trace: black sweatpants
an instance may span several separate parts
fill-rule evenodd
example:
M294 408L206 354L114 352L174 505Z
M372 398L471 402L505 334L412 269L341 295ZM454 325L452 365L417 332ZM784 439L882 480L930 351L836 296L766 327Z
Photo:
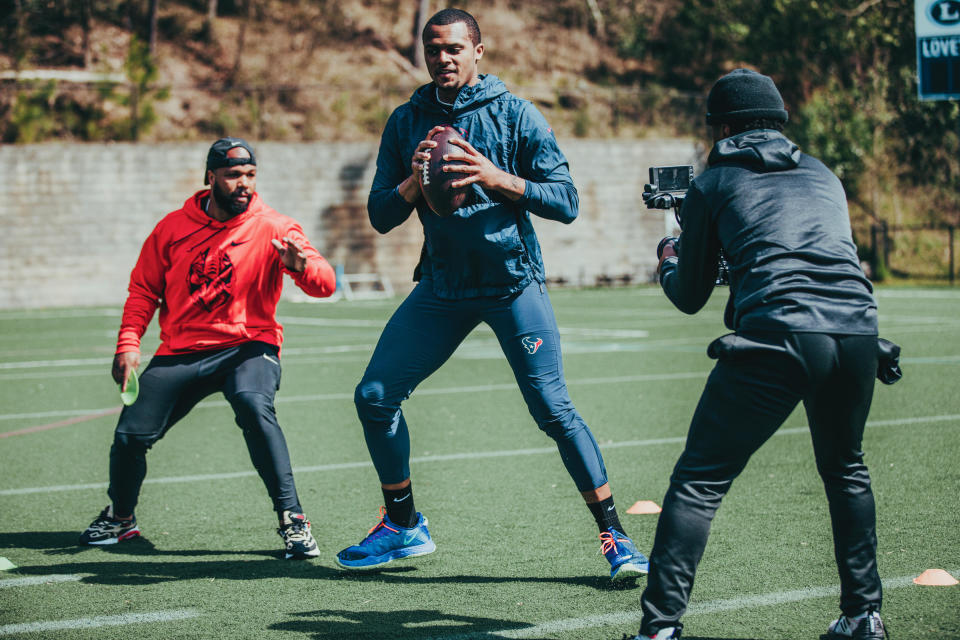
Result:
M706 545L711 522L721 501L753 453L781 426L800 400L805 406L818 471L825 486L831 518L836 562L840 573L842 611L851 617L871 607L880 609L881 587L876 561L875 504L860 445L871 402L877 365L877 336L845 336L809 333L768 333L724 336L713 343L708 352L719 360L709 377L692 420L684 451L676 464L660 515L650 560L650 572L641 603L643 614L641 632L651 634L663 627L678 626L687 605L696 569Z
M136 402L121 412L110 454L110 483L108 492L116 513L124 516L133 513L146 472L146 451L201 400L221 390L234 411L236 423L242 429L251 460L263 481L279 515L285 510L302 512L295 487L287 445L276 418L274 398L282 377L277 346L259 342L250 342L235 347L182 355L154 356L140 377L140 392Z

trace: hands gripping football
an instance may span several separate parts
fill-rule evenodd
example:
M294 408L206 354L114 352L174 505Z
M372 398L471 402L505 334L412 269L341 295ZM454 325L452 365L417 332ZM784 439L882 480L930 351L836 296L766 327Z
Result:
M459 141L466 144L455 130L450 127L438 127L431 129L426 140L420 142L414 155L412 168L422 194L431 210L441 217L446 217L465 204L468 195L465 180L471 174L446 170L444 166L452 166L462 158L464 147L458 145Z
M468 204L471 192L470 185L499 192L511 200L516 200L523 196L526 186L525 180L500 169L452 128L447 126L437 126L429 131L425 140L420 142L413 156L411 165L416 191L409 191L401 184L401 192L408 202L413 202L422 194L431 210L441 217L447 217L456 210Z

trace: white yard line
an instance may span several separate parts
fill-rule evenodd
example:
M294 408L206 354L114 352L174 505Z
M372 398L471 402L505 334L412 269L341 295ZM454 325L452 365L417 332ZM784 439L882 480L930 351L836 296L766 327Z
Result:
M545 634L570 632L597 627L637 625L643 615L638 610L583 617L562 619L522 628L499 631L487 631L453 635L438 636L433 640L468 640L493 637L520 639L541 636ZM168 622L198 617L201 613L194 609L178 610L91 617L71 620L47 621L11 624L0 626L0 635L125 625L140 623ZM839 586L815 587L778 592L773 592L702 602L692 602L684 618L715 613L794 603L817 598L838 597ZM80 575L52 575L0 581L0 586L22 586L80 580ZM881 580L885 591L911 586L915 576L901 576ZM960 570L954 569L948 572L956 577Z
M380 320L337 318L309 317L281 316L276 319L283 325L313 326L332 327L365 328L375 327L380 329L387 323L386 319Z
M882 289L874 292L875 297L882 298L898 298L913 299L917 298L936 299L947 299L960 300L960 290L948 289L913 290L903 289Z
M598 385L626 383L667 381L702 378L709 374L709 370L666 374L653 374L595 378L568 379L567 384L571 386L580 385ZM516 383L509 383L433 388L428 387L417 389L416 395L435 395L516 390ZM21 413L0 414L0 420L38 419L92 415L103 413L111 408L79 409ZM299 403L304 402L353 400L353 392L313 394L294 396L279 395L276 399L276 404ZM960 361L960 355L944 355L939 357L923 358L903 358L903 364L951 364ZM198 408L224 407L229 405L224 400L207 400L199 404ZM14 374L18 379L26 376ZM300 361L296 359L293 364Z
M708 375L709 371L697 371L672 374L656 374L602 378L589 378L567 381L567 385L596 385L641 382L651 382L698 378L702 378ZM517 390L516 382L506 383L434 388L421 388L416 391L416 395L436 395ZM109 411L110 407L99 409L79 409L7 414L0 414L0 420L36 419L93 415ZM353 400L354 396L353 392L343 392L342 393L312 394L293 396L277 395L276 404L324 401ZM229 404L223 400L206 400L197 405L198 408L225 407Z
M556 454L556 446L547 447L479 452L470 452L411 457L410 463L421 464L443 462L458 460L469 460L549 454ZM146 484L163 484L203 482L251 477L258 475L254 470L224 473L177 476L145 479ZM0 490L0 496L7 496L95 489L106 489L107 483L79 484L21 488ZM960 414L950 414L875 421L869 421L866 427L879 427L941 422L960 421ZM687 440L685 436L601 443L600 449L611 449L631 447L644 447L668 444L681 444ZM297 467L292 470L296 474L364 468L373 466L369 461L349 462ZM773 436L795 435L808 433L806 426L779 429Z
M173 610L139 613L134 613L106 616L99 616L69 620L45 621L11 624L0 626L0 636L19 634L55 631L73 629L86 629L113 626L123 626L131 624L146 623L169 622L198 617L201 613L194 609Z
M616 338L637 340L623 343L595 340L578 342L564 341L563 349L565 354L604 353L611 351L640 351L673 346L696 346L706 352L706 345L718 335L658 339L648 340L648 330L596 329L576 327L560 327L560 333L591 338ZM108 375L111 357L34 360L0 362L0 370L15 371L34 369L59 369L86 366L97 366L96 370L76 373L52 372L45 374L52 377L90 373ZM290 364L298 364L302 362L301 356L330 356L350 354L366 358L373 349L373 343L307 347L289 346L283 349L283 356L292 357ZM452 357L470 357L480 351L489 351L490 357L503 358L500 348L495 339L482 336L469 338ZM895 333L929 332L932 326L941 329L960 324L955 318L930 318L930 325L923 324L905 327L898 327ZM24 373L0 374L0 379L16 379L41 375ZM907 355L903 361L923 363L929 358L911 358ZM941 359L960 358L956 355L942 355Z
M916 364L952 364L960 362L960 355L942 355L944 356L924 357L909 357L901 358L902 363L907 365Z
M494 637L513 639L533 638L556 633L573 632L584 629L609 626L638 626L642 616L640 610L629 611L576 618L563 619L522 628L499 631L487 631L453 635L435 636L432 640L469 640ZM726 611L732 611L792 603L813 599L839 596L840 592L839 585L829 587L814 587L788 591L759 594L691 604L684 618ZM884 591L911 586L914 576L901 576L882 580ZM825 630L829 621L825 619L823 625ZM957 575L957 569L950 572Z
M0 580L0 589L5 588L9 588L40 585L51 583L59 583L77 581L81 580L83 576L72 574L52 574L46 575L6 579Z
M109 379L109 371L110 363L105 360L100 363L102 366L95 369L86 369L67 371L59 371L53 374L48 371L21 372L0 374L0 380L16 380L16 381L33 379L48 380L52 378L84 377Z
M0 321L7 320L27 320L50 319L59 319L85 317L121 317L123 311L119 306L115 308L72 309L52 310L25 310L0 312Z
M109 368L112 358L79 358L75 359L43 360L12 362L0 363L0 369L4 370L38 368L50 368L95 365L103 365Z

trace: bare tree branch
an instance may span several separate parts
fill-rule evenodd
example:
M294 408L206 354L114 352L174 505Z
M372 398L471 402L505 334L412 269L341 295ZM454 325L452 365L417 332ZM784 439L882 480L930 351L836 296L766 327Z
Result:
M601 39L605 38L605 23L603 15L596 0L586 0L586 3L592 15L595 27L597 37Z
M213 33L214 23L217 16L218 0L207 0L207 10L202 27L202 34L204 39L209 42L213 40Z
M419 0L414 20L413 29L413 42L411 60L415 68L422 69L426 68L421 38L423 30L429 17L429 0Z
M149 53L152 59L156 54L157 37L158 23L159 0L150 0L149 33Z
M841 14L849 18L858 17L874 6L881 3L883 0L864 0L860 5L850 10L839 10Z
M91 4L92 0L80 0L82 36L82 46L84 58L84 69L90 69L92 62L92 52L90 43L91 29L91 17L92 9Z

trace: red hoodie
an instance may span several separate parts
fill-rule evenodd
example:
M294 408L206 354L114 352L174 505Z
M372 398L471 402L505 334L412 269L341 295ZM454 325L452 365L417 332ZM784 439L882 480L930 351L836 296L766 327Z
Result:
M328 297L336 291L335 274L331 266L310 244L298 222L267 207L255 192L246 212L221 223L207 216L202 205L211 192L204 189L187 200L182 208L165 216L146 239L136 265L132 271L117 344L117 353L139 351L140 340L158 306L162 342L155 355L165 355L228 347L251 341L261 341L280 346L282 342L282 327L275 319L276 307L281 294L283 273L287 272L304 292L315 297ZM270 239L281 240L285 236L298 242L307 256L307 265L301 274L285 269Z

